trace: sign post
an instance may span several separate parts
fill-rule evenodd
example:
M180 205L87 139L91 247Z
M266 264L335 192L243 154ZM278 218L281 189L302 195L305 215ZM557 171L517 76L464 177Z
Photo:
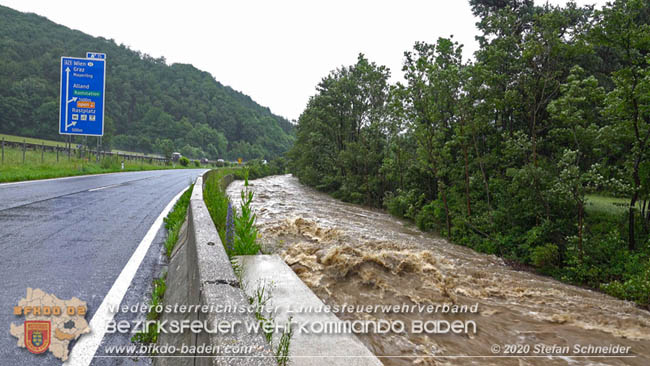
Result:
M104 128L105 74L105 59L95 58L85 58L61 57L61 66L60 105L59 133L69 135L102 136Z

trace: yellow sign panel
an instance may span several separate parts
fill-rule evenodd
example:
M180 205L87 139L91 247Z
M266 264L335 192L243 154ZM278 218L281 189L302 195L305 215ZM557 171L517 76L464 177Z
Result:
M77 108L95 108L95 102L87 101L78 101L77 104Z
M242 158L238 158L238 163L241 164L242 164Z

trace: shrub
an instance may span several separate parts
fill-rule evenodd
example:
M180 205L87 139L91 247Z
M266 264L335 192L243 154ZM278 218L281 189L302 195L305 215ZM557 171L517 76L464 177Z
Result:
M634 301L641 305L650 305L650 261L648 261L644 271L623 282L619 281L613 281L609 283L601 285L601 289L612 296Z
M195 167L200 167L200 161L198 160L194 160L193 162Z
M189 164L189 159L185 157L181 157L179 160L179 162L182 166L187 167Z
M120 169L120 162L118 157L116 156L110 156L101 160L101 161L100 165L102 169Z
M419 229L423 231L433 231L442 228L438 226L445 222L446 216L443 204L440 200L435 200L437 201L432 201L422 207L422 209L417 213L415 218L416 224Z
M550 243L548 243L543 245L535 247L532 251L531 256L532 263L539 268L546 268L555 266L557 264L559 257L559 249L557 245Z
M384 199L384 204L390 214L399 217L405 217L408 211L409 206L407 201L405 200L403 196L399 195L395 195L391 192L388 192Z

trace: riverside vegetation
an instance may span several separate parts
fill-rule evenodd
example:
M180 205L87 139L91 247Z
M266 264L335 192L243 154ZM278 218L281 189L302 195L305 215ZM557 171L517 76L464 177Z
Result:
M241 277L243 269L235 257L245 255L255 255L260 253L261 247L258 240L259 236L255 223L256 217L251 206L255 193L249 189L249 175L252 170L254 178L258 178L278 173L283 169L283 161L275 162L269 166L256 162L251 162L247 168L241 169L234 168L213 170L206 174L204 192L204 199L225 249L231 261L234 270L245 293L247 284L242 282ZM289 353L292 331L289 326L279 337L277 345L273 345L273 331L265 330L274 328L275 320L272 314L264 314L261 310L272 298L273 283L261 283L255 288L253 296L248 298L250 304L256 309L255 317L264 331L265 340L273 347L277 364L281 366L286 366L290 362ZM225 191L227 184L235 178L244 180L244 188L240 193L241 200L238 214Z
M223 193L223 178L230 175L240 175L240 168L224 168L222 169L212 170L207 174L204 187L204 200L221 238L222 243L226 243L226 217L228 213L233 216L230 203ZM186 219L194 184L191 183L189 189L183 193L172 209L164 220L164 224L167 231L167 236L164 243L164 252L169 260L179 238L180 230ZM230 257L237 255L256 254L259 250L259 245L255 251L257 233L254 227L254 215L245 220L239 219L241 229L237 231L237 242L242 242L240 235L244 236L247 240L243 246L248 251L241 251L242 245L237 245L238 250L234 251L232 246L229 250L226 245L227 252ZM158 320L161 314L155 311L155 306L162 301L166 288L166 273L163 273L160 278L154 279L151 300L150 304L154 306L154 310L147 314L147 320ZM132 341L144 343L156 343L159 332L155 324L148 328L146 332L141 331L132 337ZM253 197L251 192L248 207Z
M323 78L299 119L296 144L289 153L291 171L300 181L346 201L387 208L393 215L413 220L421 230L435 230L455 242L485 253L495 254L570 283L601 289L612 295L648 306L650 299L650 3L643 0L616 0L600 9L569 3L565 6L536 5L530 0L487 1L469 0L478 22L480 48L469 63L462 58L462 46L451 38L439 38L434 44L419 42L404 54L403 82L389 85L390 70L360 55L355 65L339 68ZM606 204L602 196L625 202L622 208Z
M245 168L224 168L213 170L207 173L204 185L204 198L206 205L228 255L232 257L242 255L254 255L259 253L261 248L258 242L258 234L255 224L256 217L251 208L254 192L248 188L248 180L261 178L270 175L281 174L286 171L287 161L283 158L278 158L265 165L260 160L253 160L247 163ZM241 192L241 201L238 214L225 192L226 187L233 179L244 180L244 188Z

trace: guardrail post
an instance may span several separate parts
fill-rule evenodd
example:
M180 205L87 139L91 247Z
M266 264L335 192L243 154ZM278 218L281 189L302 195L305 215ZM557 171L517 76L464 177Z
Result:
M56 154L57 164L59 161L59 146L57 143L56 150Z
M23 143L23 147L22 162L24 165L25 161L25 152L26 146L26 142L24 139Z
M42 141L41 157L41 163L44 163L44 141Z

